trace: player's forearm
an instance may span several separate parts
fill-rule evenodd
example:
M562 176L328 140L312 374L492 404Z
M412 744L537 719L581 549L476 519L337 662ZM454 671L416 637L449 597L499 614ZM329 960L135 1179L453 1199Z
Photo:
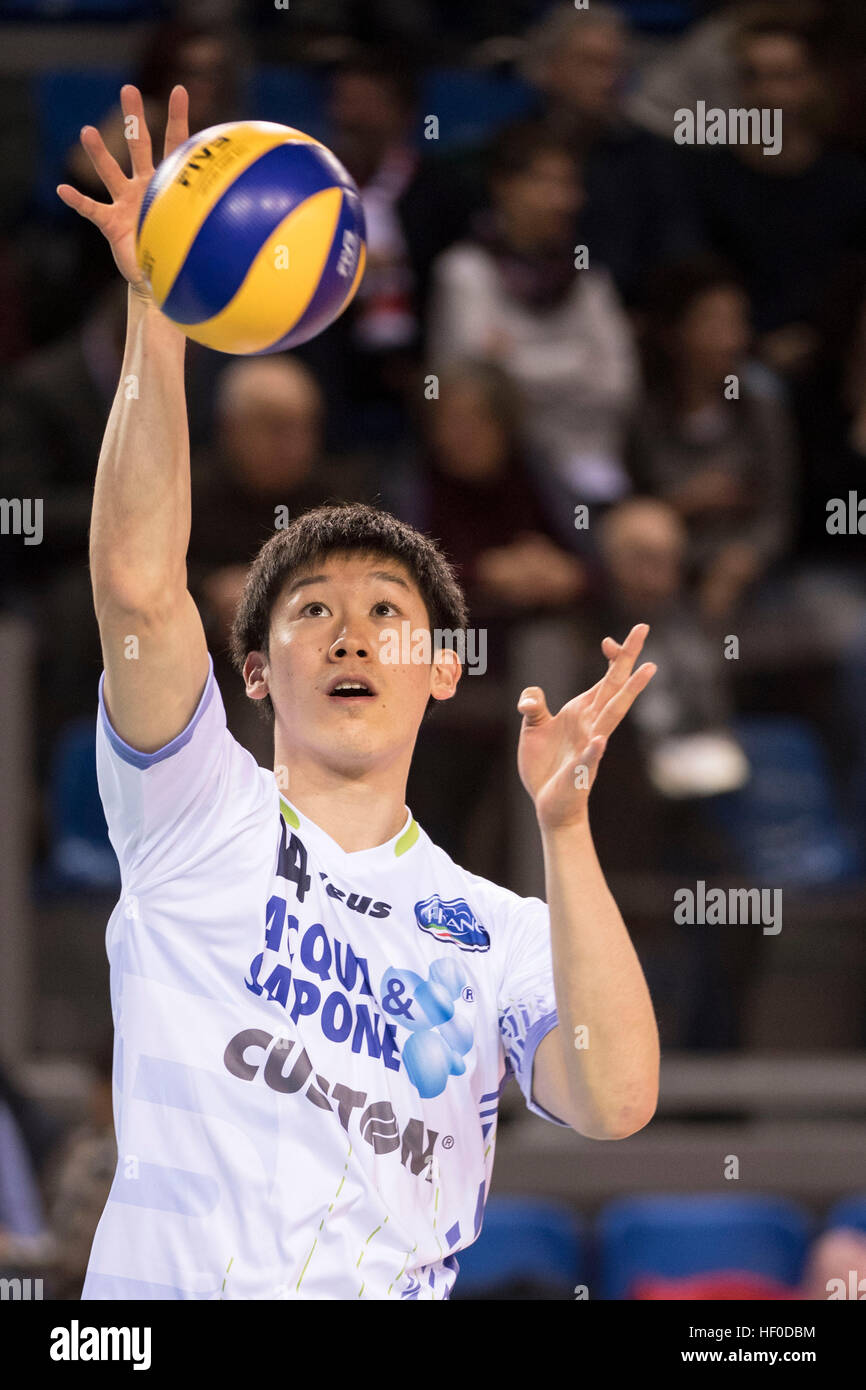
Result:
M598 862L588 823L542 833L554 976L560 1034L575 1113L580 1117L580 1133L599 1138L620 1138L648 1123L657 1102L660 1053L658 1031L651 999L638 957Z
M96 475L90 533L91 576L97 613L104 602L149 612L173 604L186 587L185 561L190 531L190 477L188 429L184 377L185 336L152 303L129 288L126 344L120 379L106 429Z

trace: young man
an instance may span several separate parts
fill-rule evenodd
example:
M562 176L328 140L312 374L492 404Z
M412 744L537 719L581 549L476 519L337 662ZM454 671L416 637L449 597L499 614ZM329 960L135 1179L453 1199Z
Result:
M156 308L134 258L134 226L153 162L139 92L124 87L133 176L126 178L91 127L81 139L114 202L102 206L61 184L62 199L101 228L130 287L126 356L96 475L90 567L104 660L96 741L100 787L124 887L107 929L116 1038L114 1082L119 1166L91 1253L84 1298L445 1298L455 1282L458 1252L478 1236L492 1168L498 1096L510 1065L532 1110L599 1140L623 1137L646 1125L656 1105L659 1049L653 1010L640 965L594 855L586 802L606 740L655 670L649 664L630 675L647 630L635 627L623 646L607 638L608 674L553 717L537 687L523 692L519 772L535 806L545 851L548 902L522 898L458 867L417 826L403 800L413 748L427 702L454 696L461 668L451 651L387 661L384 633L460 629L466 622L463 598L448 566L432 541L367 506L317 509L273 535L254 560L235 624L233 650L251 698L270 702L275 728L275 769L265 770L229 735L201 624L184 580L190 509L182 334ZM170 99L166 154L186 137L187 93L176 87Z

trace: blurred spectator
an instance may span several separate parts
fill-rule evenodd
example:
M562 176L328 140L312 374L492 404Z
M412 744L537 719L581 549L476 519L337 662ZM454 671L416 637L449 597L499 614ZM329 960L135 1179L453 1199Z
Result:
M625 21L617 9L595 0L588 8L577 9L572 4L556 4L528 38L524 74L542 94L540 113L548 128L566 144L581 163L587 202L581 225L581 239L589 247L590 265L607 267L626 302L633 301L647 272L655 265L692 253L698 248L698 223L676 149L667 141L633 123L625 114L623 100L629 63L628 32Z
M329 110L332 148L349 170L362 193L367 231L367 258L365 274L356 296L354 339L361 351L374 352L418 345L419 292L434 255L463 229L458 222L449 234L448 223L456 208L450 199L437 203L436 217L430 218L429 168L412 145L417 93L413 76L405 67L370 57L341 64L330 79Z
M803 497L798 553L807 562L821 561L849 570L852 581L864 586L862 534L856 533L829 534L827 503L834 498L847 499L851 490L866 499L866 256L860 255L843 263L826 298L818 325L818 349L813 366L794 395L794 404L803 442Z
M414 372L422 339L422 317L432 263L437 255L465 232L475 195L454 161L418 151L414 142L418 88L404 56L358 52L333 69L330 82L328 143L347 168L360 188L366 223L366 270L352 305L325 336L301 348L301 354L322 381L329 400L329 444L338 450L350 446L361 427L369 440L401 440L406 427L404 401L416 384Z
M113 269L113 277L76 328L24 358L9 375L0 396L0 435L4 439L0 468L0 496L42 501L42 537L39 544L24 544L20 537L0 548L0 577L5 599L33 620L39 635L38 659L37 746L40 779L45 775L59 728L67 719L91 714L102 661L93 609L88 566L88 532L94 480L106 424L118 386L126 331L127 287ZM187 346L187 394L190 435L194 444L206 434L211 408L212 381L221 356L190 341Z
M748 299L733 270L712 260L699 259L660 271L647 297L644 342L646 398L636 419L630 441L630 465L636 488L668 501L685 520L689 538L690 577L697 585L704 617L723 620L736 609L742 596L788 550L792 530L795 471L792 431L784 405L778 398L755 389L747 357L751 336Z
M515 726L513 676L507 662L510 632L522 622L533 622L545 614L569 612L584 589L584 564L557 543L529 469L520 402L514 384L500 366L486 362L458 358L439 374L439 398L421 407L424 450L419 470L420 491L406 518L439 539L466 589L473 638L456 700L434 708L416 747L410 783L413 813L458 862L471 862L480 873L507 873L504 788L512 771L511 735ZM479 655L484 665L472 667Z
M27 356L7 378L0 400L0 429L4 442L0 473L3 496L40 497L44 500L43 544L19 548L13 574L30 585L69 563L85 558L94 477L106 421L117 387L125 340L126 286L115 273L114 280L96 300L81 325L53 343Z
M851 1289L861 1289L866 1275L866 1237L861 1230L839 1227L824 1232L812 1243L801 1279L795 1287L748 1271L716 1271L679 1278L645 1277L635 1282L630 1297L647 1300L758 1300L765 1301L802 1300L821 1301L852 1298Z
M291 31L293 46L299 32L307 38L306 52L326 52L349 40L380 44L399 43L402 53L436 62L462 61L468 45L490 40L494 45L501 36L515 34L547 8L548 0L476 0L471 6L460 0L291 0ZM257 28L267 28L269 39L277 40L276 30L285 17L280 10L268 6L250 5L250 22Z
M316 380L302 362L282 354L232 362L218 377L215 405L215 431L212 445L195 450L192 460L192 522L188 561L189 587L200 606L232 730L268 766L272 759L272 729L259 718L227 656L229 630L250 561L268 535L307 508L329 500L369 500L372 484L365 461L345 458L337 461L322 457L323 401Z
M595 683L603 672L599 644L608 634L621 641L637 621L651 625L640 657L657 663L656 675L606 748L603 769L592 790L593 840L609 875L630 880L666 873L686 876L731 871L731 849L704 810L709 799L743 785L749 765L730 724L734 711L729 664L722 659L719 645L705 630L686 586L687 537L683 522L671 505L656 499L634 496L607 510L597 526L599 566L591 597L579 607L576 618L533 620L512 644L512 687L540 683L552 710ZM743 1026L743 997L749 983L757 937L741 936L735 944L711 927L684 931L677 936L675 968L653 954L651 925L646 923L651 939L645 944L654 1000L663 1013L677 1018L675 1046L735 1047ZM520 891L536 891L544 885L542 859L533 839L533 812L515 789L511 794L510 842L526 877ZM635 930L639 935L644 924L636 910Z
M585 640L590 652L607 632L628 631L635 622L646 621L651 627L641 656L658 664L658 670L641 711L635 705L633 721L650 753L665 739L724 729L733 712L724 662L718 658L717 645L709 640L686 590L687 531L677 511L666 502L636 496L609 510L600 521L600 550L606 584L598 605L587 620L593 634ZM652 771L659 790L668 790L659 771ZM684 778L688 770L682 765L676 770Z
M644 497L632 497L607 511L598 525L602 583L597 598L583 610L573 642L572 690L587 689L599 676L597 655L602 638L610 633L620 640L637 621L651 625L640 657L658 665L654 679L606 749L604 777L599 777L592 792L593 839L610 873L628 875L671 873L682 876L732 872L733 850L705 810L714 797L745 785L750 766L731 723L735 711L730 664L723 659L720 644L707 631L686 585L687 533L681 518L667 502ZM737 1047L744 1027L744 1000L752 978L759 938L744 934L734 944L721 928L680 929L673 974L650 954L654 998L662 1011L670 1007L679 1019L677 1046L719 1048ZM623 834L624 807L628 807L628 834Z
M526 122L503 130L492 148L490 160L491 208L477 219L475 235L444 253L436 263L430 315L429 353L434 371L458 357L473 356L496 361L505 367L522 390L527 406L526 433L544 466L538 477L564 535L572 527L575 503L611 501L628 489L621 458L624 434L637 389L637 363L629 325L607 271L575 268L576 219L584 198L571 153L563 142L537 123Z
M698 101L704 101L707 107L727 109L737 106L739 98L735 40L745 24L795 24L803 30L816 25L832 5L833 0L737 0L734 4L719 0L703 7L711 11L691 24L680 38L665 44L643 64L624 99L625 108L633 120L668 141L673 139L676 123L676 112L684 107L694 110Z
M142 92L145 115L152 142L154 166L162 159L169 94L175 85L182 84L189 94L189 131L192 136L214 124L240 118L240 80L242 59L247 55L246 42L241 32L224 30L217 31L185 21L170 20L155 30L139 60L131 80ZM106 200L105 188L83 147L77 141L70 151L67 164L68 181L81 190L102 201ZM119 104L100 122L99 129L106 146L127 174L129 170L123 114Z
M439 375L439 400L427 404L423 417L427 439L424 497L416 523L441 540L464 586L475 623L533 610L567 606L576 600L584 586L584 565L557 544L529 470L521 430L521 411L514 384L500 367L483 361L456 360Z
M41 1166L45 1163L46 1149L57 1136L35 1106L24 1097L6 1073L0 1069L0 1270L3 1274L28 1273L47 1257L50 1241L46 1225L39 1179Z
M33 213L22 222L16 247L28 335L33 343L49 343L78 323L104 289L117 278L117 270L97 230L89 222L57 201L55 214ZM187 87L190 97L189 129L194 134L211 124L239 118L239 70L245 50L244 35L225 29L216 33L196 25L170 21L156 29L128 79L142 90L155 167L162 160L168 93L178 81ZM104 186L78 139L70 149L58 182L67 182L103 203L110 201ZM100 112L86 113L81 124L97 124L105 144L127 176L131 171L120 103L99 120Z
M821 1302L830 1298L850 1298L852 1283L858 1291L866 1287L866 1234L862 1230L845 1227L834 1227L821 1234L811 1247L800 1285L800 1297Z
M119 378L125 332L126 287L117 277L102 293L79 326L23 359L10 374L0 397L0 434L5 442L0 463L0 496L32 500L41 507L41 539L38 544L6 543L1 551L4 599L33 622L37 635L36 705L35 709L37 777L44 784L59 731L66 720L91 713L101 665L98 631L93 614L88 567L88 532L94 480L106 422Z
M866 225L866 167L857 157L827 148L821 126L826 122L827 82L807 33L777 24L744 26L734 42L739 75L738 106L781 112L781 145L777 153L765 154L761 143L701 148L693 152L696 183L707 238L715 250L731 259L742 272L753 307L761 357L779 370L796 373L806 365L815 346L810 324L839 256L861 244Z
M62 1300L79 1300L95 1231L109 1195L117 1161L112 1094L112 1042L109 1038L97 1060L97 1067L88 1097L86 1118L70 1132L56 1158L48 1185L50 1197L50 1226L53 1250L51 1265L53 1297Z

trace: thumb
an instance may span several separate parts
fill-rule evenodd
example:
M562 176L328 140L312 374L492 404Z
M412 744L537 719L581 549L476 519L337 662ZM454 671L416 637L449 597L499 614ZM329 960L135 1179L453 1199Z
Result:
M523 728L533 728L548 722L552 717L547 707L546 700L543 690L538 687L528 687L522 693L518 701L517 710L524 716L523 723Z

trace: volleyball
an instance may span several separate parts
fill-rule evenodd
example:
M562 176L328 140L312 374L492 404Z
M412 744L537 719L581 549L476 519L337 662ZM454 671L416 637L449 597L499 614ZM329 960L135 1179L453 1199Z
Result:
M246 355L267 354L295 347L322 332L345 310L356 292L365 268L365 222L360 194L348 171L325 145L299 130L269 121L240 121L211 126L187 140L159 164L145 192L136 231L136 255L161 310L191 339L220 352Z

